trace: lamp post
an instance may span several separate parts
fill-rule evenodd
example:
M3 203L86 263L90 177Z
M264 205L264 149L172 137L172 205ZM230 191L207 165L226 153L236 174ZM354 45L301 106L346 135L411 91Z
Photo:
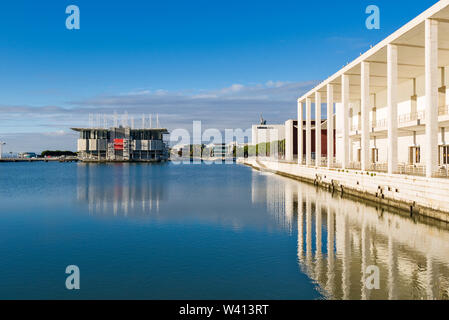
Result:
M0 141L0 159L2 159L3 151L3 145L4 145L7 143Z
M3 145L7 144L4 142L2 142L0 141L0 159L2 159Z

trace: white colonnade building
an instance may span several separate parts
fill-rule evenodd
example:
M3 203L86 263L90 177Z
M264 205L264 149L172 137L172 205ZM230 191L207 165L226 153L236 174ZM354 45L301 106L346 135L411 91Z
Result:
M299 164L309 166L326 166L330 168L355 169L365 171L382 171L391 174L405 174L422 175L429 178L447 176L447 168L449 157L449 0L442 0L330 77L298 99L298 122L300 127L305 120L306 147L303 149L302 130L298 130L298 150L305 150L298 155ZM313 107L320 112L322 104L327 104L327 118L335 114L335 121L326 121L327 133L336 130L336 157L332 149L327 152L327 159L320 159L319 153L313 160L311 149L311 111ZM318 125L315 145L320 146L321 129ZM332 135L328 135L328 147L333 148Z

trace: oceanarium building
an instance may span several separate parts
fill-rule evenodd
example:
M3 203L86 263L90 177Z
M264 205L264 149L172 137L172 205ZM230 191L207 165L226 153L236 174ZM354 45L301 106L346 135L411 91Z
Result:
M298 130L298 150L303 150L302 142L306 144L304 153L298 154L298 162L305 165L358 170L431 177L448 177L449 149L449 0L442 0L330 77L298 99L298 122L300 127L305 125L305 131ZM317 118L321 117L321 103L327 104L327 116L335 114L335 121L327 121L326 126L328 133L336 129L336 155L330 150L326 159L321 159L319 155L312 157L311 144L311 109L313 104L316 109ZM322 129L318 125L317 132ZM328 144L332 148L331 139ZM302 133L306 135L303 141Z
M168 133L167 129L132 129L128 127L121 127L106 128L72 128L72 130L79 132L80 136L78 140L78 155L81 160L86 161L142 161L146 162L155 161L164 161L168 159L168 150L167 145L164 141L164 135Z

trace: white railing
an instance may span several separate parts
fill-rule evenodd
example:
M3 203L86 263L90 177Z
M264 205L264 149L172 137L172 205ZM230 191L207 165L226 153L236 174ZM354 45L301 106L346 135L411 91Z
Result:
M398 124L402 124L405 123L419 120L424 121L426 118L426 112L423 110L414 112L398 115ZM371 121L369 123L370 128L381 129L386 129L388 125L387 119L379 119L381 120ZM441 116L445 115L449 115L449 105L438 108L438 115ZM361 129L359 125L351 125L351 131L360 131Z
M371 128L381 129L382 128L386 128L387 126L387 119L380 119L382 120L377 120L373 122L373 121L370 122Z
M333 166L332 164L332 168L341 169L342 167L342 163L340 162L334 161Z
M399 123L404 123L412 121L423 120L425 120L425 111L420 111L416 112L399 115Z
M449 165L447 164L443 165L440 165L439 170L436 175L438 177L444 178L448 178L449 176Z
M438 115L440 116L445 115L449 115L449 105L445 105L447 106L440 107L438 111Z
M320 166L323 167L327 167L327 162L328 164L327 157L326 155L322 155Z
M369 167L369 171L384 172L388 172L388 164L386 163L371 163Z
M361 163L359 162L350 162L347 168L348 169L360 170L361 168Z
M398 164L398 173L401 174L413 175L420 176L425 176L426 174L426 168L424 165L416 164Z

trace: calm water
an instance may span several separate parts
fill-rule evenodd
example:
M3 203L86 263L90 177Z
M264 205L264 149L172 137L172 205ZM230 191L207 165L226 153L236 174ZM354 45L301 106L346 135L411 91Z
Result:
M235 299L364 299L409 298L418 299L449 298L449 228L445 225L418 221L336 196L308 185L274 175L261 173L240 165L148 165L136 164L92 165L68 163L2 163L0 169L0 298L84 298ZM81 273L81 289L76 291L65 290L65 267L72 264L79 266ZM380 273L380 290L368 290L364 284L363 270L370 265L378 266Z

